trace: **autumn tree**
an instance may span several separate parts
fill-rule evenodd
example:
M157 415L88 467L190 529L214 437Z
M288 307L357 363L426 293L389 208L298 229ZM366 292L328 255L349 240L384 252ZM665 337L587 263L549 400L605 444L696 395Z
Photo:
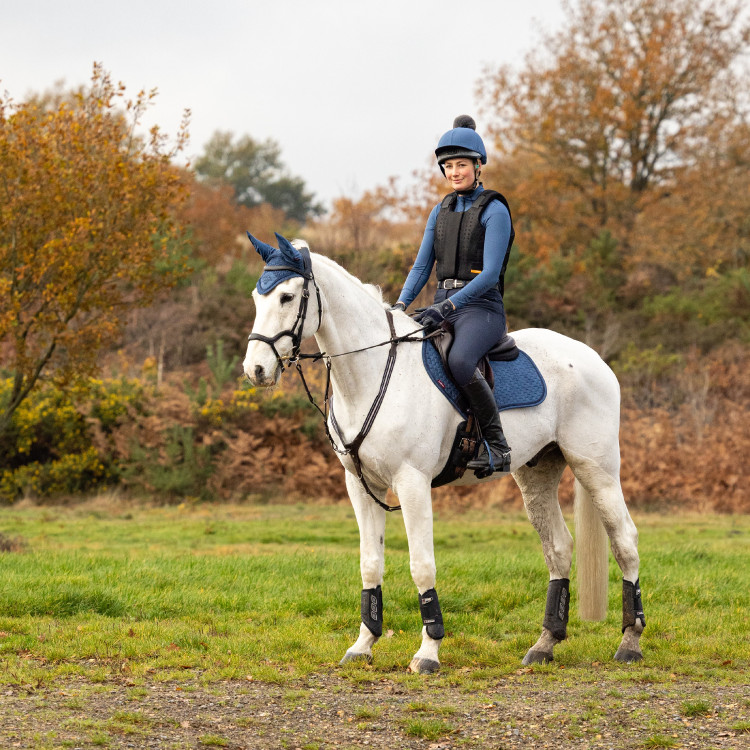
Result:
M61 378L92 372L100 347L117 339L127 310L149 301L157 291L174 282L183 271L178 232L172 215L184 192L178 170L172 165L173 156L185 146L187 135L187 112L174 145L155 126L146 137L137 135L141 119L156 92L141 92L133 99L127 99L123 84L115 85L101 66L95 64L90 86L73 94L33 99L17 105L7 98L0 99L0 347L3 369L14 382L8 398L0 405L0 435L7 429L17 408L45 372Z
M306 225L304 235L314 247L334 259L362 280L379 285L387 296L394 296L400 289L416 254L430 208L439 200L430 179L423 175L421 187L402 188L394 178L387 185L365 191L355 197L342 196L334 200L331 212L321 219Z
M235 139L232 133L216 131L204 148L204 154L195 161L195 170L199 177L207 181L227 183L232 186L237 203L252 208L266 203L275 208L283 210L287 217L302 224L309 218L320 214L324 210L315 200L314 195L307 191L304 180L290 174L283 163L279 145L271 139L259 142L247 135Z
M165 291L149 307L132 311L122 342L122 348L133 361L141 361L151 356L156 360L158 381L169 371L192 366L205 361L208 347L226 346L237 357L245 345L253 315L252 292L262 271L263 263L246 236L246 229L267 242L275 242L274 231L284 232L288 236L296 236L296 229L281 210L264 203L251 209L235 203L232 187L226 183L210 184L196 180L194 173L188 170L183 173L188 195L176 214L189 247L193 272L178 288Z
M518 72L506 66L490 72L478 85L498 150L513 161L506 166L503 183L512 192L527 249L543 258L556 248L583 249L604 230L609 230L627 251L640 213L670 193L683 170L696 167L699 157L716 133L717 122L731 128L748 115L747 77L739 64L750 48L750 25L742 19L742 2L712 0L579 0L567 6L567 21L562 29L543 38L539 53L530 54Z
M274 242L274 231L293 235L297 225L288 220L284 212L266 203L250 208L236 202L231 185L221 182L213 184L197 180L191 172L185 175L188 192L187 199L178 211L178 217L189 233L194 255L212 266L216 266L241 255L243 249L251 250L251 246L244 231L248 230L265 241Z
M696 151L692 160L680 169L679 175L657 200L646 203L636 228L635 245L650 248L651 262L672 269L676 279L683 281L693 276L712 277L726 273L747 271L750 263L750 118L731 125L721 122L712 122L709 132L714 132Z
M519 311L522 324L552 326L582 338L606 356L615 356L633 335L644 336L646 301L657 295L712 295L707 275L741 259L747 247L748 171L744 166L744 140L750 108L746 63L750 45L750 27L739 0L577 0L566 4L567 19L561 29L545 35L518 69L505 66L488 72L478 86L496 151L485 172L488 184L499 187L510 198L517 230L516 251L509 268L508 309L512 319ZM738 276L735 286L741 297L742 278Z

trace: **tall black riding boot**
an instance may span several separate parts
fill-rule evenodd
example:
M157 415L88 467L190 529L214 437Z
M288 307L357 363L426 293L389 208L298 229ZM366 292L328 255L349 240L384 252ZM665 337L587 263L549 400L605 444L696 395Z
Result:
M511 450L506 441L501 424L497 407L492 390L477 368L471 380L462 390L466 397L478 423L483 441L480 445L477 456L467 463L467 468L474 471L477 478L483 478L495 472L510 472Z

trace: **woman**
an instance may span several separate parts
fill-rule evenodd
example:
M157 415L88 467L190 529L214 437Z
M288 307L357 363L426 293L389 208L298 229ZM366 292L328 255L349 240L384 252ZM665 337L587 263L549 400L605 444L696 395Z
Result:
M479 180L482 166L488 161L484 144L471 117L464 115L456 118L452 128L441 137L435 152L438 164L453 189L431 212L416 259L394 308L406 309L424 287L436 263L438 288L432 305L419 314L417 319L428 331L437 328L446 319L454 328L454 340L447 360L452 376L466 397L479 425L483 440L477 456L467 466L479 477L489 476L493 471L510 471L510 449L505 439L492 391L477 367L479 360L505 335L506 323L503 303L504 275L514 235L509 208L505 197L494 191L485 191Z

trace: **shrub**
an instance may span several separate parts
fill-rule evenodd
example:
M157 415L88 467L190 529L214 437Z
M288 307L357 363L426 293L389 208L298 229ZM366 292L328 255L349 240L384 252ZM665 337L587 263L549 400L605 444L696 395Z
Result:
M123 481L132 486L145 490L151 494L169 498L194 497L206 498L206 482L212 471L210 449L197 443L194 428L174 424L165 432L163 444L158 450L152 450L133 443L128 461L122 462L120 474Z
M132 414L142 410L145 394L144 387L140 381L123 378L105 380L89 379L64 390L50 383L32 393L19 407L14 414L9 427L0 438L0 500L11 501L25 495L44 497L63 494L87 492L117 479L117 469L111 458L112 436L118 425ZM12 386L11 379L1 379L0 384L0 400L6 397Z
M666 352L661 344L651 348L640 348L631 342L613 363L612 366L620 381L626 401L630 397L639 407L667 406L674 393L670 382L684 362L683 355Z

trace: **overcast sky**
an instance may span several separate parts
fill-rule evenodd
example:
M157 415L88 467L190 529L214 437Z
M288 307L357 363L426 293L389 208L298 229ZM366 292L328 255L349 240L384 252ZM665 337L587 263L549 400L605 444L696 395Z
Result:
M0 18L0 88L18 102L31 92L41 93L62 79L68 88L87 83L96 60L134 96L139 89L159 88L159 95L148 117L170 135L177 132L183 108L192 110L190 154L196 156L216 129L278 142L286 167L326 204L339 195L357 194L398 177L407 185L414 170L425 168L438 139L458 113L474 114L481 135L483 122L477 114L476 86L486 65L517 64L540 39L539 31L558 29L564 19L560 0L475 0L466 4L452 0L379 0L373 3L348 0L214 0L209 2L153 0L25 0L5 9Z

